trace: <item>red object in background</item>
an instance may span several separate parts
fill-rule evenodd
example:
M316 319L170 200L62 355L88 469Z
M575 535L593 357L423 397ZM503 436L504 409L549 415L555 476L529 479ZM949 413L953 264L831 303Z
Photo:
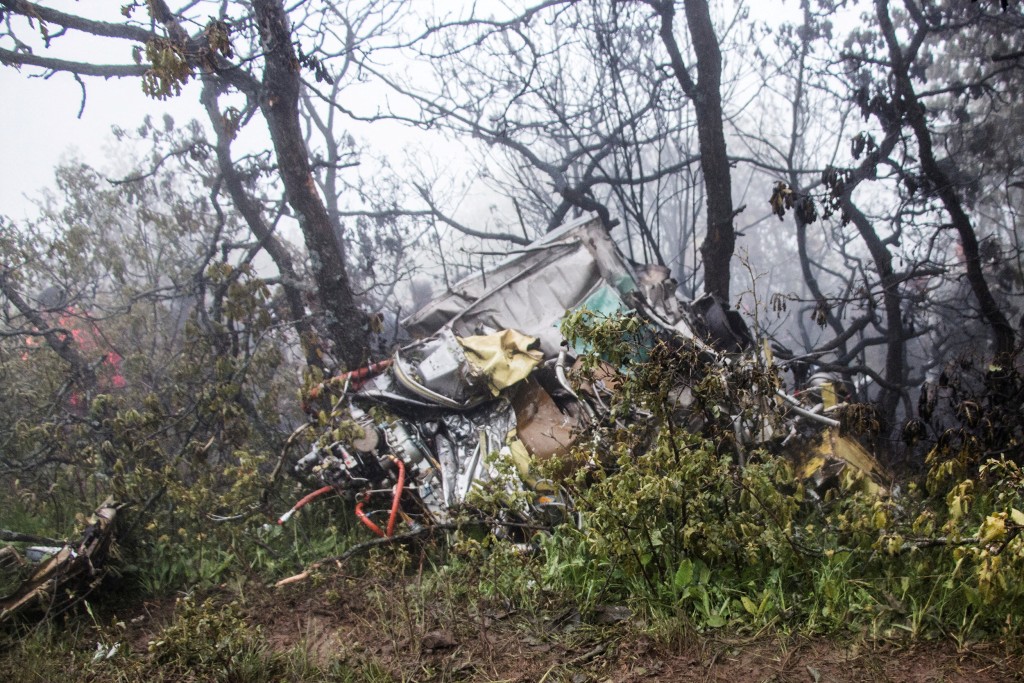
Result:
M80 312L73 306L68 306L53 322L54 328L68 331L79 353L92 363L98 356L102 358L96 368L99 388L106 390L126 387L126 381L121 371L122 356L114 350L103 351L109 346L96 324L88 315ZM81 400L80 394L75 392L70 395L70 405L78 407ZM27 337L26 346L36 346L42 344L36 337ZM48 314L47 319L54 317ZM27 354L22 358L27 360ZM65 337L64 333L58 333Z

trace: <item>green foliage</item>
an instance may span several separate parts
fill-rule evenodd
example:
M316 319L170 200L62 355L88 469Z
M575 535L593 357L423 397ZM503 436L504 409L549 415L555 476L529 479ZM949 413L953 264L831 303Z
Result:
M232 237L239 226L211 215L204 196L193 196L165 172L138 183L113 186L87 166L68 166L58 175L61 198L42 208L47 230L1 226L0 247L10 259L12 280L35 306L38 291L51 284L67 299L40 313L49 324L76 326L69 339L90 366L98 368L96 383L84 382L23 316L6 317L0 348L0 464L8 478L0 494L0 511L11 526L20 518L33 522L16 529L62 538L75 536L75 519L109 496L126 505L118 532L126 576L149 595L222 581L227 574L256 568L295 571L294 540L261 538L263 524L276 517L269 508L283 505L280 479L272 476L287 438L300 418L292 396L297 373L286 353L290 341L273 316L271 290L250 264L213 260L208 247L217 236Z
M242 683L277 680L284 669L280 656L269 652L259 627L248 624L237 602L216 606L210 599L198 604L193 599L186 597L178 602L174 622L162 631L148 646L153 656L149 665L165 674L189 675L198 678Z
M571 598L585 612L609 601L641 608L655 624L669 621L700 630L724 627L756 631L768 626L827 633L858 631L889 637L905 633L915 637L942 635L971 638L987 634L1009 637L1019 636L1024 603L1021 585L1024 478L1018 465L1007 459L986 459L977 442L965 441L957 452L933 452L927 487L911 481L898 495L880 497L861 490L831 490L821 502L810 502L786 458L762 451L744 453L745 464L737 465L735 442L723 449L720 442L683 431L679 424L690 418L666 399L686 381L695 397L689 409L704 412L706 433L723 433L721 413L760 423L761 400L774 384L770 373L754 365L710 369L703 374L680 370L688 353L647 337L644 361L628 351L637 321L579 315L570 321L568 336L593 348L588 364L595 369L601 360L622 368L618 424L600 427L568 461L604 465L579 469L560 482L571 489L583 521L581 527L563 527L542 542L543 553L536 557L503 552L481 543L472 562L480 588L516 602ZM648 414L642 423L626 424L627 414Z
M709 626L722 625L733 608L730 597L756 599L758 617L771 616L761 592L767 584L776 583L778 573L794 563L791 530L798 502L792 475L783 462L771 458L738 471L709 444L685 435L675 438L661 433L655 445L638 457L622 452L615 473L598 475L598 480L576 498L584 516L584 528L578 532L580 545L606 583L606 589L624 596L633 591L644 593L654 609L690 611ZM715 584L708 584L709 567L715 569Z

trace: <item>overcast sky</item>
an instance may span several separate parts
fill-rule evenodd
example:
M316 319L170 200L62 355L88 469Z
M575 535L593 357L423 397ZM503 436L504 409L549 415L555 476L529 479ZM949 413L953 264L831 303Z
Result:
M120 170L128 172L130 147L113 144L112 126L135 129L147 114L158 118L168 112L179 123L195 118L205 122L205 115L198 103L198 84L191 83L180 96L166 101L154 101L142 93L140 80L132 78L117 80L85 79L87 99L81 117L82 91L77 82L68 74L57 74L48 79L30 77L31 69L18 70L0 65L0 89L4 103L0 110L0 149L4 163L0 164L0 214L19 220L33 213L32 199L52 184L54 167L64 161L78 158L114 175ZM374 136L369 145L375 150L399 158L415 144L423 144L429 149L443 143L437 138L424 140L421 134L391 126L381 134L381 126L375 125L372 130L353 131L359 137ZM92 60L110 63L130 63L130 46L108 42L91 42L86 50ZM70 37L55 43L54 56L77 57L75 45ZM73 11L83 12L83 5L65 0L55 0L50 4ZM791 1L775 6L775 13L793 13L797 4ZM440 156L450 163L453 150L445 146ZM761 14L768 8L753 2L752 15ZM483 197L468 197L469 203L485 205L488 200ZM112 5L102 11L116 11Z
M28 68L21 72L0 65L0 88L5 103L0 109L0 149L3 159L0 169L0 213L20 220L31 211L31 203L26 197L36 196L41 188L52 185L53 168L63 160L77 156L90 163L117 171L117 154L125 149L112 146L111 126L117 125L127 128L136 128L147 113L159 116L166 112L181 121L199 116L198 94L189 92L166 102L154 101L143 95L138 78L119 81L88 80L86 105L81 118L77 118L81 104L82 90L71 76L59 74L48 80L29 78Z
M199 104L199 84L188 84L180 96L157 102L143 94L140 79L85 79L87 98L81 117L82 89L69 74L56 74L48 80L29 76L39 69L26 68L20 71L0 64L0 91L3 95L3 105L0 110L0 153L4 161L0 166L0 214L21 219L33 213L32 199L52 183L54 167L63 161L78 158L116 176L118 166L127 171L129 148L123 144L113 145L112 126L135 129L147 114L158 119L168 112L180 124L194 118L205 123L207 117ZM69 59L83 59L99 63L122 64L131 63L131 45L124 41L93 39L73 33L56 40L50 49L44 48L36 33L30 30L18 34L23 39L37 42L33 49L51 56ZM372 136L370 148L398 159L424 136L400 126L375 124L372 129L359 125L350 130L359 140ZM96 7L71 0L48 0L45 4L58 9L109 21L122 21L118 3L98 3ZM379 88L376 93L363 91L354 97L371 112L383 95ZM441 144L437 136L424 142L429 147ZM441 155L450 159L450 149Z

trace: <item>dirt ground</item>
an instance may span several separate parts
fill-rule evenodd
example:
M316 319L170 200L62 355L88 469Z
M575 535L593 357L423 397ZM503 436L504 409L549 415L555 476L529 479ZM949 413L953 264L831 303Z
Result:
M718 632L710 635L661 634L657 639L624 608L611 607L584 623L576 613L528 615L467 605L461 612L426 604L413 609L403 597L402 585L384 585L340 574L280 588L256 587L245 592L246 617L259 625L270 649L285 651L302 648L310 659L323 666L339 660L356 671L370 663L386 678L398 681L488 681L564 683L615 682L721 681L731 683L762 681L824 682L829 681L960 681L978 683L1024 679L1024 661L995 644L972 644L960 647L949 641L914 643L878 642L860 638L847 642L776 634L742 638ZM132 649L142 655L148 641L173 615L173 600L149 604L132 619Z

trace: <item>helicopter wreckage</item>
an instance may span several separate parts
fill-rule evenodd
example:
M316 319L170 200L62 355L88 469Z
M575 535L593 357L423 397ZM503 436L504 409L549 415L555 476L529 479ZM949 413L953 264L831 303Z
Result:
M568 454L586 429L609 419L618 369L607 366L603 377L571 382L584 350L563 340L560 324L569 313L582 310L595 316L638 315L652 335L683 345L707 368L771 362L755 345L741 316L709 295L687 302L676 295L677 285L664 266L636 265L625 258L599 220L586 218L563 226L509 257L489 272L467 278L405 320L404 328L418 340L397 350L389 359L330 379L313 390L314 398L333 391L335 424L346 423L342 439L321 439L295 466L296 475L323 485L279 518L281 523L317 496L336 492L354 501L355 516L378 537L392 537L400 521L412 529L448 521L455 512L471 508L474 491L504 489L514 502L492 528L500 536L518 523L529 528L572 517L572 500L552 482L538 475L536 464ZM811 483L812 496L844 479L883 493L881 466L857 441L839 434L839 420L826 415L837 406L830 383L823 381L797 398L778 389L767 404L786 425L786 434L745 417L744 406L723 406L732 413L736 440L752 446L792 439L800 429L813 437L790 449L798 472ZM679 414L684 417L692 395L683 387L673 394ZM628 419L644 420L641 410Z
M677 285L666 267L632 264L597 219L585 218L565 225L527 247L514 252L489 272L465 279L402 322L415 341L399 348L389 359L332 378L311 389L309 400L329 407L323 435L293 466L296 477L317 487L278 519L281 525L306 504L325 494L338 493L353 503L355 516L384 543L400 528L415 530L447 525L459 514L472 512L475 492L502 490L510 502L489 526L496 535L513 538L517 529L549 528L576 518L569 494L538 473L538 464L580 450L587 429L624 418L611 415L620 370L605 363L603 375L580 380L576 368L588 350L566 343L559 325L568 314L581 311L597 316L635 315L643 320L648 338L669 339L695 359L694 377L712 368L735 368L749 362L771 367L771 355L756 346L741 316L709 295L688 302L677 295ZM843 483L867 487L885 496L882 468L857 441L840 433L838 420L828 415L838 407L828 380L793 396L779 389L758 404L773 413L772 428L762 416L751 420L749 406L725 405L720 409L733 423L735 442L746 446L787 443L801 431L804 435L788 453L812 496ZM52 598L61 584L74 580L99 581L112 542L117 505L109 501L99 507L80 541L50 541L47 545L0 549L0 568L30 575L10 594L0 598L0 622ZM673 409L689 430L702 428L686 415L693 394L685 386L672 393ZM645 420L644 412L638 409L625 420Z

